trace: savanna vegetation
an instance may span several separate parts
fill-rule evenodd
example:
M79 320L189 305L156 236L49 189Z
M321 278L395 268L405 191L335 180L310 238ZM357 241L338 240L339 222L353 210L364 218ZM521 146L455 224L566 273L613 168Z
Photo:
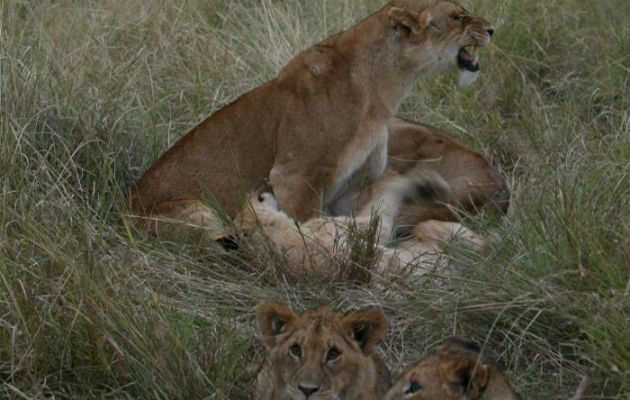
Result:
M204 118L248 90L274 77L290 58L313 43L350 26L382 5L381 0L189 0L180 2L139 0L2 0L0 6L0 396L4 398L247 398L250 381L264 354L254 322L253 309L262 299L276 298L299 310L326 303L343 312L368 305L382 308L391 320L390 336L381 348L393 372L433 350L448 335L461 334L475 338L504 368L513 385L526 399L567 399L585 374L589 377L588 395L594 399L630 399L630 3L625 0L465 0L462 4L495 23L493 43L482 52L482 76L471 88L458 88L454 77L421 80L403 106L400 115L440 126L485 155L504 173L513 195L506 218L468 217L466 224L493 239L485 256L454 249L447 252L460 272L442 278L447 284L394 282L387 292L352 282L287 281L276 271L283 261L263 243L245 241L239 250L227 252L211 241L153 239L125 219L127 189L166 148ZM404 290L405 296L389 295Z

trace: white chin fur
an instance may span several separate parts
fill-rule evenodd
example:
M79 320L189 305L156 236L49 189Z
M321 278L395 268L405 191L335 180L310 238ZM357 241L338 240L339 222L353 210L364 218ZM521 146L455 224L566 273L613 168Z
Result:
M266 192L259 195L259 200L262 198L261 206L266 209L274 211L278 211L277 201L274 195L270 193Z
M462 69L460 69L458 77L459 78L458 82L460 87L466 87L472 84L477 78L479 74L479 71L474 72Z

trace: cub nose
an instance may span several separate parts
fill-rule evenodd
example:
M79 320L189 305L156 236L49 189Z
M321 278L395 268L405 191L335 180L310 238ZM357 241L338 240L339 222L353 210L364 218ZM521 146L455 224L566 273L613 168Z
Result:
M307 397L316 392L319 390L319 386L311 384L298 384L298 387L301 392Z
M489 36L492 36L494 33L494 28L490 28L486 29L486 30Z

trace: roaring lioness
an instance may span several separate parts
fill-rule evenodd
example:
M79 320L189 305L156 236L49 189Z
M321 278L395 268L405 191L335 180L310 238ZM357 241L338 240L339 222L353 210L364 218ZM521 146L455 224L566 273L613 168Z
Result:
M376 400L390 387L390 377L388 369L378 354L377 346L387 336L388 320L382 312L375 310L360 310L345 316L326 307L309 310L298 316L286 306L273 302L263 302L256 310L257 321L263 336L263 340L269 352L269 359L261 367L254 383L254 399L267 400L298 400L313 399Z
M461 337L452 337L434 354L423 359L405 370L382 399L385 400L521 400L511 387L496 364L481 356L479 346L468 339Z
M232 217L241 209L246 194L258 189L269 179L280 208L293 218L303 221L340 198L349 177L362 166L370 177L379 176L385 169L387 158L387 123L396 113L410 87L420 75L459 72L461 82L473 80L479 70L478 58L468 51L487 44L494 30L489 23L450 1L436 0L395 0L352 28L327 39L300 53L271 81L251 91L209 117L177 142L152 165L131 191L132 208L136 213L179 219L193 225L215 224L216 217L200 200L210 196Z

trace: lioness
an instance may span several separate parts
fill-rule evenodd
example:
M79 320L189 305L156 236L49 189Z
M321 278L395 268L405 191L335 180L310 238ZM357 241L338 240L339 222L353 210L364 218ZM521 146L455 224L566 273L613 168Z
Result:
M481 349L477 344L463 337L452 337L434 354L423 359L405 370L382 399L385 400L521 400L511 387L496 364L482 357L480 353Z
M379 399L390 385L389 371L379 356L377 346L387 336L388 320L382 312L375 310L360 310L345 316L326 307L309 310L298 316L285 306L274 302L264 302L256 309L256 318L263 336L263 341L269 352L269 358L260 369L254 384L254 399L269 400L342 399L346 400L361 399L366 400Z
M246 194L258 189L269 179L281 210L302 222L338 200L350 176L362 166L370 177L379 176L385 168L387 157L387 123L395 114L414 81L421 75L458 72L462 82L473 80L479 70L478 58L468 51L487 44L493 31L489 23L450 1L434 0L395 0L352 28L329 38L300 53L279 74L277 78L251 91L209 117L178 141L151 166L130 192L133 211L138 213L179 219L193 225L214 225L218 218L199 200L209 194L232 217L241 209Z

